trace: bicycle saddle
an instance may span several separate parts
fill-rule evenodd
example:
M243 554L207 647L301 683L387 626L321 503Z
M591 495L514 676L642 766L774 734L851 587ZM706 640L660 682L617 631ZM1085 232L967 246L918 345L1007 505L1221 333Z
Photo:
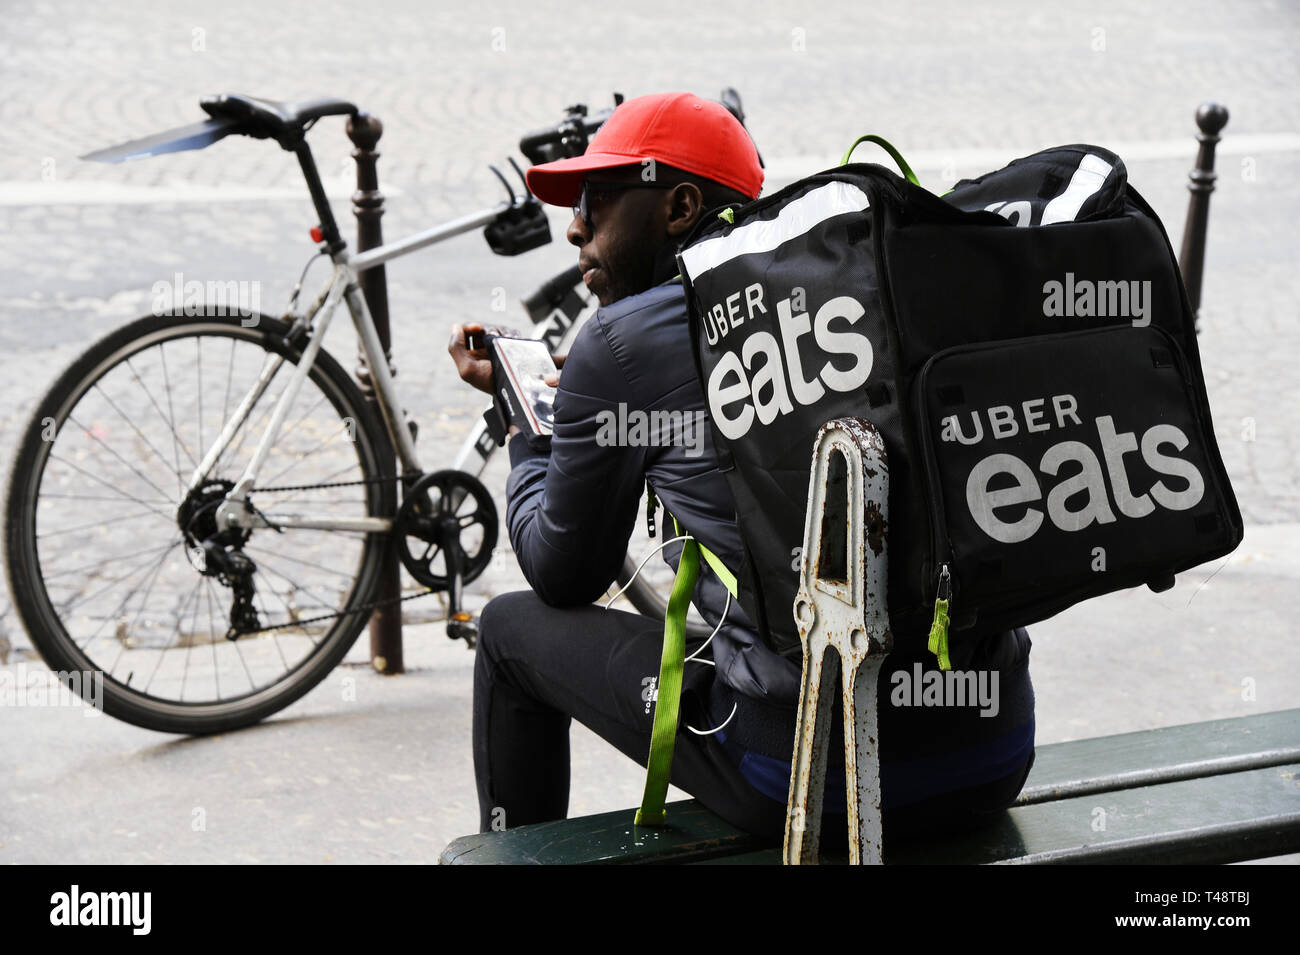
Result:
M200 99L200 106L215 119L234 120L238 125L232 132L259 138L271 138L276 140L283 149L292 150L301 142L308 126L322 116L343 115L356 116L360 110L353 104L339 99L324 98L298 103L279 102L240 94L218 94Z

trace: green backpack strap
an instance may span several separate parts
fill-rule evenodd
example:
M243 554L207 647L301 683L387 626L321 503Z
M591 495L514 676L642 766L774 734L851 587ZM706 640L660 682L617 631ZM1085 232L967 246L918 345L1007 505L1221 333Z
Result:
M919 181L914 172L897 149L882 137L874 134L867 134L860 137L853 142L842 158L840 165L846 165L857 146L864 142L869 142L877 144L887 152L896 163L906 179L914 185L920 185Z
M640 826L663 826L666 821L665 805L677 730L685 652L686 616L698 577L701 554L732 595L737 593L737 579L714 554L691 537L684 542L673 587L665 614L664 637L645 787L641 804L633 824ZM674 516L673 521L677 537L684 533Z
M685 618L699 571L699 548L692 538L683 543L676 576L665 616L664 637L645 787L641 804L634 821L637 826L662 826L665 822L665 802L676 736L685 651Z

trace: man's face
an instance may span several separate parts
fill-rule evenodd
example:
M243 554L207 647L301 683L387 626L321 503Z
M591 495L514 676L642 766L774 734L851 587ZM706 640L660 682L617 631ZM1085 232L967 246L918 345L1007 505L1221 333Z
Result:
M667 192L650 183L644 188L620 188L641 185L640 165L595 171L587 177L590 226L577 215L566 232L567 240L579 249L579 264L583 271L583 280L602 307L626 297L651 288L655 256L670 236L667 224L671 210ZM609 188L602 188L601 183L616 184Z

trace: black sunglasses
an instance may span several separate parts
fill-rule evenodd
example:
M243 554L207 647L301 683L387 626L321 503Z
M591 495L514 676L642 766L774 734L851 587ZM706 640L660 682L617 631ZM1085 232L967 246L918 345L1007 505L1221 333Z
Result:
M676 184L659 181L609 181L588 179L584 181L578 199L572 207L574 217L582 220L589 231L594 228L592 218L593 194L596 197L615 192L638 189L664 189L671 188Z

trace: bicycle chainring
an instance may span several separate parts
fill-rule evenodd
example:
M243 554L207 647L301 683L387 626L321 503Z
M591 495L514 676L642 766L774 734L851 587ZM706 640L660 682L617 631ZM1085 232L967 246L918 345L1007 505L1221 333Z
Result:
M495 503L486 487L474 476L462 471L443 470L424 475L406 492L394 526L399 556L404 567L417 582L438 592L451 588L452 565L459 565L462 584L474 581L491 562L498 535L498 517Z

